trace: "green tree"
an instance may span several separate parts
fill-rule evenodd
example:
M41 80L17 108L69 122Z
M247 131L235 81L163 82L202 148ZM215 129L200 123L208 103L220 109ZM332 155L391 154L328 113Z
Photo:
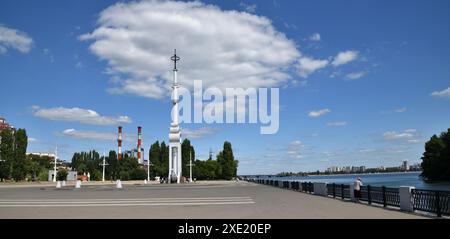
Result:
M234 157L232 147L230 142L226 141L224 143L223 149L217 156L217 160L221 166L222 172L221 178L224 179L229 180L236 176L238 164L238 162L234 160Z
M421 175L424 179L429 180L450 180L450 128L445 132L441 133L439 137L435 135L432 136L429 141L425 143L425 152L423 153L421 166L423 170Z
M1 140L0 149L0 159L3 161L0 161L0 176L2 179L5 178L12 178L13 169L14 163L14 151L13 147L14 141L13 131L9 129L4 129L3 131L2 129L0 136Z
M137 158L131 157L128 154L124 154L124 156L121 161L120 159L119 166L119 175L121 180L128 180L137 179L135 178L141 174L141 173L136 170L139 170L139 165L137 161ZM141 178L136 178L139 179Z
M190 170L188 165L190 161L190 157L191 157L193 162L195 161L195 152L194 147L193 147L188 139L184 139L181 146L182 162L182 176L184 176L188 178L190 173Z
M160 176L162 171L162 163L160 160L161 156L160 158L161 149L160 146L159 141L157 141L150 146L149 155L149 162L154 165L150 168L150 177L152 178L156 176Z
M14 141L14 157L13 164L12 177L16 180L21 180L25 178L26 172L25 166L26 160L26 154L28 138L25 129L18 129L14 136L15 140Z
M169 166L169 146L165 144L164 140L161 144L160 149L160 160L161 166L158 177L159 176L164 177L166 177L168 176Z
M118 169L119 171L118 164L119 164L118 162L117 153L113 150L111 150L105 160L108 165L106 166L105 167L105 180L109 179L116 180L118 176Z
M90 175L90 180L100 180L102 176L102 159L99 154L99 153L94 150L87 152L77 152L73 154L71 165L73 170L76 170L79 175L81 175L85 173Z

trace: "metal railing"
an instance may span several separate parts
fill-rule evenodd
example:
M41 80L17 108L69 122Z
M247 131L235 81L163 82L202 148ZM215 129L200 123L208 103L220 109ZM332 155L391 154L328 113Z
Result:
M450 215L450 191L425 190L421 189L412 189L413 205L414 210L416 210L434 213L439 217L443 215Z
M345 184L338 184L332 183L334 184L327 184L327 194L332 197L335 198L337 197L343 199L349 199L350 197L350 186Z
M397 188L388 188L384 186L380 187L378 187L367 185L369 186L362 186L361 189L361 201L367 201L369 205L373 203L382 204L384 208L385 207L390 206L400 207L400 202L399 189Z

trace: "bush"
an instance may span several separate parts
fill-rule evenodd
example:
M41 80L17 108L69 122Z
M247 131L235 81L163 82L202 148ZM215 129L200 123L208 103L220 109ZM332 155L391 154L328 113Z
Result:
M147 178L147 174L145 170L137 168L138 169L134 169L131 173L130 178L132 180L143 180Z
M121 170L119 179L122 180L129 180L130 178L130 174L126 171L122 171Z
M38 180L41 181L48 181L48 170L46 169L44 169L39 172Z
M56 177L58 181L65 181L67 177L68 173L66 169L59 169L57 172L57 177Z

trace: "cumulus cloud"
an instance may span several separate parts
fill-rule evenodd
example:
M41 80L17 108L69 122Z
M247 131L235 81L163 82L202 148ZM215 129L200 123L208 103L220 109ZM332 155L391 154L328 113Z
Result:
M108 63L107 72L117 79L108 92L116 94L130 94L158 99L167 96L170 90L172 61L169 61L175 47L181 58L179 65L179 82L183 86L192 90L193 80L202 80L205 87L214 86L223 89L227 87L273 87L280 86L291 78L287 72L301 55L294 42L275 29L269 19L244 12L222 10L215 6L197 2L151 1L118 3L107 8L100 13L96 29L92 32L79 36L80 40L91 41L90 50L97 56Z
M127 116L119 116L115 117L109 116L103 116L99 114L95 111L88 109L84 109L76 107L72 108L57 107L53 108L41 108L38 106L33 106L32 111L34 116L48 119L58 121L63 121L78 122L83 124L100 125L116 125L124 123L131 123L131 118Z
M360 72L353 72L346 75L345 78L349 80L353 80L358 79L366 75L366 72L362 71L358 71Z
M182 129L182 136L186 138L193 138L191 139L200 138L209 135L214 134L218 132L218 129L212 128L201 128L197 129Z
M329 122L328 121L327 126L334 127L344 126L348 124L347 123L346 121L339 121L337 122Z
M328 113L332 111L327 108L326 109L322 109L317 111L310 111L308 114L309 117L319 117Z
M63 131L62 130L61 135L70 137L78 139L89 139L93 140L112 141L116 141L118 137L116 133L108 132L88 131L82 131L74 129L67 129ZM124 132L123 136L123 140L128 142L132 142L136 141L136 137L134 137L130 134L125 134Z
M310 42L311 41L321 41L321 35L319 33L315 33L313 34L309 37Z
M36 138L28 137L28 143L32 142L36 142L38 140Z
M299 59L299 63L298 67L299 73L300 76L305 78L309 75L320 69L321 69L327 66L329 62L327 61L329 60L319 60L307 57L303 57Z
M331 64L334 66L338 66L346 64L358 58L359 52L357 51L348 50L348 51L341 52L337 54L337 55L333 60Z
M431 94L433 96L438 97L449 98L450 100L450 87L441 91L436 91Z
M0 54L3 54L7 52L8 48L11 48L17 50L22 53L28 53L30 50L32 46L33 40L25 33L21 31L0 25Z

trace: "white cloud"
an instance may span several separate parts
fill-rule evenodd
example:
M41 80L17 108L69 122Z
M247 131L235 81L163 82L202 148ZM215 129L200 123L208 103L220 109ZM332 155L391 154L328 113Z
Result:
M2 54L6 53L8 48L16 49L22 53L28 53L30 50L32 46L33 40L25 33L15 29L5 27L1 25L0 26L0 54Z
M43 48L43 54L49 57L50 62L52 63L56 60L54 60L54 56L49 49L45 48L44 50Z
M299 140L295 140L290 142L287 148L286 153L289 158L298 159L299 159L303 158L303 155L301 153L301 149L305 147L305 145Z
M407 111L407 108L405 107L401 107L403 108L394 109L394 112L397 113L403 113Z
M95 111L88 109L76 108L78 107L70 108L59 107L51 108L41 108L38 106L33 106L32 109L34 116L48 119L58 121L62 121L79 122L84 124L99 125L116 125L124 123L131 123L131 118L127 116L119 116L115 117L107 116L101 116Z
M377 150L373 149L359 149L358 152L361 153L369 153L374 152Z
M345 121L339 121L337 122L329 122L328 121L327 126L336 127L343 126L347 125L347 122Z
M412 140L408 140L408 143L414 144L419 143L421 143L421 141L417 139L410 139Z
M104 140L108 141L112 141L117 139L117 135L113 133L104 132L88 131L80 131L73 129L66 129L61 133L65 136L69 136L74 138L87 139Z
M321 69L327 66L329 62L327 61L329 60L318 60L311 58L307 57L303 57L299 59L299 63L298 67L299 73L300 76L305 78L309 75L320 69Z
M107 132L89 131L85 131L73 129L67 129L63 131L62 130L61 135L70 137L78 139L89 139L94 140L113 141L117 141L117 137L118 137L117 133ZM137 138L136 134L131 134L123 133L122 137L124 141L129 142L136 142Z
M431 94L433 96L437 97L450 98L450 87L446 89L441 91L436 91Z
M308 114L309 117L319 117L332 111L327 108L326 109L322 109L317 111L310 111Z
M417 130L415 129L407 129L402 132L392 131L390 131L383 133L383 138L386 140L405 140L407 141L414 140L410 142L414 142L416 137Z
M352 80L358 79L366 75L366 72L360 71L358 72L354 72L350 73L345 76L347 78L345 79Z
M175 47L181 58L179 65L179 81L182 86L192 89L194 80L203 80L204 87L214 86L223 89L227 87L274 87L282 85L291 78L287 72L300 56L294 42L275 29L269 19L244 12L222 10L215 6L197 2L151 1L119 3L109 7L100 13L96 28L92 33L81 35L80 40L91 40L90 50L97 56L108 63L107 72L119 79L108 92L118 94L123 93L155 98L161 98L168 95L172 79L171 70L173 62L169 61Z
M341 52L337 54L337 55L334 59L331 64L334 66L338 66L342 65L347 64L347 63L357 59L359 54L359 52L357 51L353 51L349 50L347 51Z
M211 128L207 128L191 129L183 128L181 132L182 132L182 136L186 138L193 138L191 139L200 138L209 135L214 134L218 132L218 129Z
M321 35L319 33L315 33L313 34L309 37L310 42L311 41L321 41Z
M255 4L247 4L243 2L240 2L239 6L244 9L244 10L248 12L253 13L256 11L257 5Z
M28 137L28 143L32 142L36 142L38 140L36 138Z

